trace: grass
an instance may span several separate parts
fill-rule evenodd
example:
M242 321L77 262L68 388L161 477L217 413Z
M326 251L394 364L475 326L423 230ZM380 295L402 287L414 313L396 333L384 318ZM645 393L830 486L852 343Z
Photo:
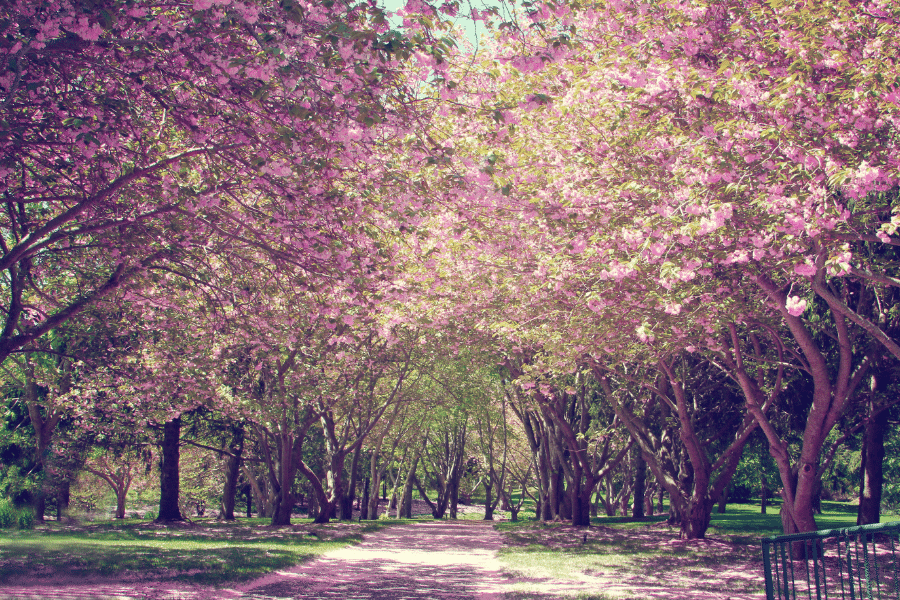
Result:
M167 528L137 519L96 522L76 527L50 522L33 530L0 530L0 583L14 582L17 576L35 581L50 576L83 579L98 577L145 577L158 580L217 586L244 581L315 558L325 552L360 541L362 534L410 520L385 520L314 525L308 520L296 519L290 528L270 528L267 519L240 519L232 524L200 519L194 525ZM500 557L508 573L524 579L507 598L514 600L548 597L543 582L552 581L573 597L590 600L632 597L623 591L611 592L616 583L627 582L631 585L674 585L673 572L684 578L685 586L708 580L719 583L733 570L753 571L761 560L760 538L781 533L778 506L771 506L764 516L756 505L729 504L726 514L714 513L708 535L711 543L679 542L675 531L664 525L665 514L637 521L620 517L593 518L591 529L578 529L564 524L530 521L533 511L523 511L519 522L499 522L494 525L507 537ZM856 506L824 501L825 514L816 516L819 529L854 526ZM737 579L728 583L752 593L760 592L757 582ZM481 518L474 514L463 518Z
M27 576L32 579L50 575L77 578L132 575L194 584L215 585L249 580L271 571L288 567L311 559L325 552L360 541L362 534L402 522L394 520L314 525L308 520L295 520L296 526L277 529L266 526L268 519L241 519L235 523L199 522L192 526L167 528L136 520L97 523L82 527L68 527L49 524L32 531L0 531L0 582L7 582L16 576Z
M767 507L767 515L760 514L760 509L758 505L737 504L729 504L726 513L720 514L714 512L712 516L710 535L727 534L748 536L758 538L781 535L782 530L779 512L781 506L777 505ZM848 503L822 501L823 514L816 515L816 527L820 530L856 526L857 507Z
M708 535L716 535L721 534L746 536L753 539L755 543L763 537L778 535L782 533L779 511L781 506L777 503L768 505L766 514L761 514L759 505L743 504L728 504L726 513L713 512ZM822 501L823 513L815 516L818 529L829 529L856 526L857 505L838 502ZM652 523L663 523L668 515L664 513L638 520L627 517L592 517L590 524L624 528L640 528ZM531 520L534 510L520 513L520 521L515 523L504 522L497 525L502 530L514 529L518 527L532 527L536 522Z
M507 539L500 554L506 573L524 579L509 597L518 600L547 597L546 582L553 581L564 587L569 586L571 596L585 600L605 600L609 598L646 598L651 587L697 591L706 585L711 598L723 589L750 594L763 594L761 575L761 538L782 533L778 506L769 506L766 514L760 514L759 505L729 504L725 514L713 513L707 541L679 541L676 530L665 525L665 514L636 521L622 517L591 518L593 528L577 529L562 523L547 523L525 520L516 523L502 522L495 525ZM854 526L856 518L856 507L845 503L823 502L824 513L816 517L819 529Z

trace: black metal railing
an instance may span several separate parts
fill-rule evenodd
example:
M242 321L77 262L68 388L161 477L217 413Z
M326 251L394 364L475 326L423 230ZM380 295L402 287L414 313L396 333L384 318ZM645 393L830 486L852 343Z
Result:
M885 599L900 600L900 577L898 559L900 552L900 522L886 523L771 537L762 540L767 600L794 600L798 598L812 600L864 600Z

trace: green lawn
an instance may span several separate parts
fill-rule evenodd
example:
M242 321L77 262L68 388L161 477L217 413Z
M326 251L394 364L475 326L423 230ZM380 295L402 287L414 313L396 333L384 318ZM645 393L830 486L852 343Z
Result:
M219 585L229 582L249 580L270 571L288 567L315 557L325 552L360 541L361 534L404 521L386 520L358 523L338 523L313 526L310 521L295 519L293 527L276 529L266 526L268 519L241 519L233 523L200 521L191 526L167 528L136 520L95 523L79 527L66 527L51 523L34 530L0 530L0 583L18 575L39 576L51 574L78 577L137 574L159 579L198 584Z
M273 570L282 569L360 540L363 533L409 520L386 520L315 525L308 520L295 519L293 527L269 528L267 519L240 519L232 524L203 519L191 525L168 528L137 520L95 522L81 526L66 526L51 522L34 530L0 530L0 583L19 575L34 578L52 575L78 577L132 575L197 584L216 585L248 580ZM591 529L573 528L565 524L532 522L533 511L523 512L521 521L496 523L509 542L500 555L508 572L529 579L551 579L577 586L586 579L613 576L617 582L632 578L668 583L673 572L693 573L694 580L760 559L760 538L781 533L778 506L771 506L764 516L755 505L730 504L725 514L714 513L707 537L728 543L728 547L677 542L677 532L664 525L665 514L635 522L621 517L594 517ZM856 506L825 501L825 514L816 516L819 529L854 526ZM511 597L528 598L532 593L526 585ZM589 594L584 598L628 597Z
M729 504L725 514L713 513L707 541L679 541L677 529L666 527L664 514L637 521L620 517L591 518L592 528L574 528L564 523L543 523L530 520L533 512L517 523L502 522L495 525L506 537L506 545L500 553L504 568L511 576L523 578L512 597L518 600L545 597L547 582L553 581L570 586L571 597L593 600L605 600L609 598L645 598L648 592L628 592L625 584L663 590L677 597L680 589L700 590L707 588L712 598L723 589L750 594L762 594L761 555L761 538L782 533L778 506L769 506L766 514L760 514L759 505ZM855 526L856 507L846 503L823 502L824 513L816 517L819 529ZM758 573L755 577L747 578L749 572Z
M781 534L780 506L777 502L768 506L766 514L761 514L759 504L728 504L726 512L722 514L713 511L708 535L725 534L750 536L759 538ZM828 529L855 526L857 506L849 503L822 501L823 513L815 516L818 529ZM650 523L660 523L666 520L667 512L636 521L625 517L591 517L592 525L627 528L636 528L643 527ZM533 510L520 512L520 523L501 523L498 527L505 528L527 527L534 523L533 518L534 514ZM882 518L883 522L897 519L896 515L887 515Z
M721 534L730 534L754 536L760 538L782 534L781 522L779 514L780 505L769 506L765 515L761 514L759 505L735 504L729 504L726 513L720 514L714 512L712 516L710 535ZM848 503L822 501L823 514L816 515L816 523L819 530L856 526L857 507Z

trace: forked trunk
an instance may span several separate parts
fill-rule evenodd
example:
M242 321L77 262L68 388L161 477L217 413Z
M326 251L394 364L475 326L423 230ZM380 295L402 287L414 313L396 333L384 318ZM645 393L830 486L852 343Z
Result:
M492 497L492 485L489 480L484 482L485 492L485 514L483 520L493 521L494 505L495 507Z
M691 498L691 500L686 508L686 514L682 515L681 520L681 537L684 539L704 539L710 523L713 505L713 501L708 497L702 498Z
M401 497L401 501L397 511L397 518L412 518L412 503L413 497L412 493L421 452L419 449L414 457L405 481Z

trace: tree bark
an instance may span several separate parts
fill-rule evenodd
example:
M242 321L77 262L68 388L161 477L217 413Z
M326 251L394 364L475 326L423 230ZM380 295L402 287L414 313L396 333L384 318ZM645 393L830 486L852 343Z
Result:
M410 469L407 475L404 485L401 497L401 501L397 511L397 518L412 518L412 502L413 498L412 494L413 488L416 478L416 472L422 451L418 449L411 463Z
M818 466L821 450L829 433L846 409L856 389L871 366L873 355L859 356L859 344L854 344L847 318L867 328L856 319L846 305L826 288L821 263L812 284L813 289L827 302L832 320L837 349L828 356L800 317L790 315L786 308L787 288L779 286L764 276L757 277L756 282L768 296L788 327L803 356L806 369L813 381L812 401L803 431L799 460L793 462L787 450L787 444L778 434L760 408L764 396L752 378L743 370L735 325L730 325L734 357L732 366L746 397L749 412L759 423L769 443L769 449L778 467L781 479L783 503L781 509L783 533L788 534L813 531L817 530L814 506L816 492L821 479ZM801 558L802 547L794 546L795 558ZM875 337L886 335L875 327ZM848 291L846 282L842 290Z
M127 489L117 490L116 496L117 498L117 504L116 517L114 518L121 519L125 519L126 503L127 493Z
M857 524L862 525L880 523L880 509L884 478L883 473L883 463L885 455L885 436L887 429L888 411L884 410L872 415L866 423L863 438L862 463L860 469L860 488Z
M49 483L50 478L45 460L48 456L49 448L55 428L62 417L62 412L55 410L49 405L46 409L46 416L42 415L39 399L38 387L31 364L27 363L26 367L25 390L25 402L35 435L35 460L40 466L46 479L40 489L35 492L32 504L36 522L43 522L45 517L47 492L46 487Z
M379 453L373 451L370 458L370 474L367 480L367 489L370 484L372 492L368 497L366 513L366 518L374 520L378 518L379 497L379 487L381 487L381 481L384 472L384 468L379 466Z
M634 481L632 518L639 519L645 517L644 508L644 498L646 486L647 463L643 458L640 448L636 447L633 451L635 456L634 467L635 465Z
M42 522L45 518L47 494L43 489L40 489L34 494L33 498L32 507L34 512L35 521Z
M352 520L353 503L355 499L358 476L358 464L362 449L362 445L358 445L352 454L348 485L341 502L340 520Z
M369 518L368 513L369 509L370 493L370 477L367 476L365 479L363 495L362 500L360 507L360 520L368 520Z
M494 507L497 505L493 502L492 493L492 484L489 476L484 483L485 491L485 514L483 520L493 521Z
M166 422L163 429L162 454L160 465L160 498L159 511L156 521L161 523L166 522L185 521L179 507L179 473L180 437L181 421L179 416L170 421Z
M308 427L302 427L299 431L292 433L286 424L282 426L278 445L279 457L277 478L270 475L270 479L275 489L275 509L272 516L271 526L283 526L290 525L292 510L295 503L295 498L292 492L298 466L301 461L302 444Z
M70 482L68 479L64 479L59 485L57 489L56 508L56 515L57 521L61 521L67 514L70 501Z
M223 490L222 511L222 518L227 521L235 520L234 510L236 500L237 486L240 470L244 440L244 433L243 426L239 426L235 428L233 437L230 446L230 450L232 454L228 459L226 469L226 477Z
M730 482L739 462L745 442L758 424L746 414L735 430L730 444L720 452L714 462L708 457L704 445L694 426L696 415L682 382L676 374L675 364L660 361L657 383L641 414L617 400L603 372L595 366L596 375L607 397L614 400L613 407L618 417L642 452L645 461L658 482L670 494L669 521L680 526L682 539L702 539L709 525L714 501ZM657 437L648 425L647 418L654 401L658 403L658 416L664 417L668 413L677 418L677 444L672 431L664 429Z

